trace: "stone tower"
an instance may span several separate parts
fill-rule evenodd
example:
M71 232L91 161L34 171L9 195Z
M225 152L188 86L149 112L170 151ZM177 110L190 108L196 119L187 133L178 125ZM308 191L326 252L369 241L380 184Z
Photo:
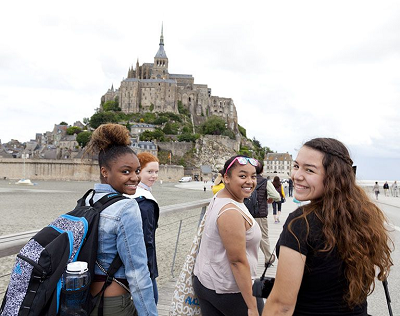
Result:
M169 79L168 70L168 60L164 47L163 26L162 26L160 39L159 48L157 53L154 58L154 63L152 71L151 79Z

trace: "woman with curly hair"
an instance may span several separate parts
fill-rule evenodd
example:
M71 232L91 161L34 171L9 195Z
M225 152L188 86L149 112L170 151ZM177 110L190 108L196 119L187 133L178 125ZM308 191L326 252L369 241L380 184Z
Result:
M116 202L103 210L100 215L99 225L97 261L106 272L118 253L123 263L114 276L114 280L104 291L104 298L103 315L158 315L153 292L153 287L148 268L146 250L143 236L141 215L139 207L135 199L126 198ZM140 180L140 164L136 155L130 146L131 142L129 132L124 126L117 124L105 124L98 127L93 133L87 148L86 153L91 155L98 154L98 158L100 170L100 183L95 184L93 202L97 201L105 195L110 193L134 195ZM102 292L107 277L101 268L96 265L91 288L92 296ZM96 306L91 315L97 315L100 308ZM88 206L91 195L86 202Z
M299 208L289 215L277 244L278 263L275 284L264 308L263 316L274 315L367 315L367 297L374 290L376 273L379 280L385 280L392 265L391 253L393 244L385 227L385 215L368 197L364 190L357 185L348 150L341 142L330 138L316 138L305 143L298 153L292 172L296 200L312 202Z

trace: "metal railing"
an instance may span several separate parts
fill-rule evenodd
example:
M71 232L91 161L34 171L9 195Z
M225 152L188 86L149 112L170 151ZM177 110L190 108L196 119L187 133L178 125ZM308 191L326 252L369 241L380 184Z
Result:
M161 266L171 262L171 276L174 277L174 268L177 262L183 262L189 243L191 243L194 235L209 203L211 199L204 199L202 200L165 206L160 207L160 219L159 224L164 219L170 219L161 224L156 235L157 252L164 251L167 255L167 261L165 258L159 259L159 271ZM0 259L10 256L16 255L20 250L39 230L34 230L15 234L0 236ZM11 272L11 268L6 271L0 271L0 302L5 292ZM182 251L178 251L179 247L185 248L187 245L187 249L182 249ZM14 260L13 256L8 260Z

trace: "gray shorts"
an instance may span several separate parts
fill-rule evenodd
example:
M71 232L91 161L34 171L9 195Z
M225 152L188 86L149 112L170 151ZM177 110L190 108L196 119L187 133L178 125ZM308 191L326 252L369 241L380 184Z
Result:
M104 297L104 303L103 316L138 316L137 312L132 300L130 293L114 297ZM98 316L98 307L97 305L93 311L92 310L91 316Z

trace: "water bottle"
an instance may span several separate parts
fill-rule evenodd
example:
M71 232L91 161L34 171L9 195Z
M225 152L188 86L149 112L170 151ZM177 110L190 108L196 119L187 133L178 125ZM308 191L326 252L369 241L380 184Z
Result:
M90 277L87 262L76 261L68 264L67 268L62 277L62 292L61 299L60 316L87 316L87 313L83 307L86 300L89 291Z

